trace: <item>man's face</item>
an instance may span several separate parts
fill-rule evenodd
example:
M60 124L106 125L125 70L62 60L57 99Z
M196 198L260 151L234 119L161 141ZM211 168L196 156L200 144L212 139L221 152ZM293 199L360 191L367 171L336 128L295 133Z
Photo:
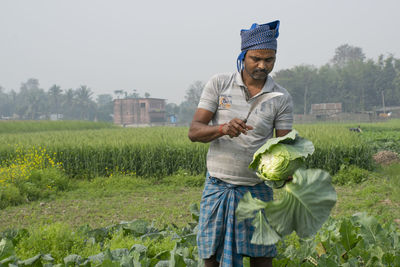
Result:
M276 51L268 49L261 49L259 50L250 50L246 53L244 61L244 71L251 77L256 80L265 80L269 74L273 69L276 58Z

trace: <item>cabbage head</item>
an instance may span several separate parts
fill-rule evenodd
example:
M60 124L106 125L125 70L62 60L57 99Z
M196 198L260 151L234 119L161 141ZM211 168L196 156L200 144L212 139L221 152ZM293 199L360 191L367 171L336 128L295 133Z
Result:
M291 130L293 131L282 137L268 139L266 143L255 152L253 156L253 160L249 167L255 170L258 177L265 181L268 186L275 188L279 188L283 186L288 177L292 175L296 170L304 165L304 160L306 157L314 152L314 147L311 141L308 140L299 136L297 130Z
M296 169L302 166L304 162L301 158L291 160L290 154L285 145L283 144L277 144L270 149L267 153L262 154L258 166L257 173L260 178L264 180L276 181L285 180L294 173Z

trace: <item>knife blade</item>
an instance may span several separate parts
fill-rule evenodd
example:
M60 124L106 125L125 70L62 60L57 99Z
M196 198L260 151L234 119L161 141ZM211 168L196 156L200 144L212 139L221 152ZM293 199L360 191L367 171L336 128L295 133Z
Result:
M243 121L244 122L246 123L250 115L258 105L259 103L264 102L273 98L277 96L283 95L283 93L279 92L271 92L262 95L256 98L251 104L249 111L247 115Z

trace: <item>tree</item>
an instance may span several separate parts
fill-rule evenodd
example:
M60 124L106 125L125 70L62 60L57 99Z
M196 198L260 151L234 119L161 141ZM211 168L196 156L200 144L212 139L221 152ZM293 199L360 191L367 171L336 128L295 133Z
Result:
M125 97L134 98L139 98L140 97L139 92L138 94L136 89L134 89L132 93L128 96Z
M29 78L26 82L21 84L20 91L16 96L15 101L15 107L16 105L15 111L19 116L20 118L33 119L38 119L47 114L48 110L48 101L47 94L43 90L39 88L39 81L33 78Z
M197 108L201 95L202 92L205 86L203 82L199 81L195 81L195 82L191 84L187 90L186 89L185 101L182 102L179 107L179 117L178 115L179 122L186 123L190 123Z
M62 93L61 87L55 84L50 88L48 93L51 101L52 110L51 111L56 113L58 117L59 111L59 104Z
M10 98L10 97L6 92L5 94L4 89L1 85L0 87L0 118L4 116L8 117L12 115L12 104Z
M194 81L196 82L192 83L186 91L185 100L190 104L196 107L197 107L198 104L203 90L205 85L203 82L199 81Z
M96 101L98 105L98 106L102 106L107 105L110 103L112 103L113 99L112 95L108 94L101 94L97 96L97 101Z
M124 91L122 90L115 90L114 93L115 94L117 95L117 99L121 98L119 97L123 95L124 95Z
M82 85L77 89L75 94L76 96L77 106L80 112L80 119L85 120L89 120L90 114L93 110L94 112L95 104L91 98L92 94L93 94L90 88L89 89L86 85Z
M113 99L112 95L108 94L102 94L97 96L97 119L101 121L112 121L113 108L114 106Z
M274 78L277 82L279 84L286 88L290 93L294 101L295 113L300 113L307 114L309 109L310 109L313 91L314 92L319 89L312 87L316 84L312 81L315 80L317 74L317 70L315 67L307 65L300 65L293 68L289 70L283 70L276 72Z
M180 108L179 105L178 105L174 103L168 103L165 108L167 116L168 115L178 115L179 113Z
M46 93L41 89L36 89L34 88L27 91L27 96L28 104L24 114L24 117L32 120L39 119L43 114L44 116L47 112L47 107L46 103L48 103Z
M334 58L330 61L335 65L342 67L348 63L354 61L361 61L361 62L365 59L365 55L362 50L362 48L348 45L347 43L336 48Z
M31 78L27 80L27 82L21 84L20 90L23 91L35 89L39 89L39 83L38 79L32 78Z
M75 105L76 107L76 101L75 94L76 94L74 90L70 88L71 89L66 90L64 95L62 97L61 105L63 112L64 118L67 119L73 119L75 118L76 110Z
M149 98L150 97L150 93L146 92L145 93L145 98Z

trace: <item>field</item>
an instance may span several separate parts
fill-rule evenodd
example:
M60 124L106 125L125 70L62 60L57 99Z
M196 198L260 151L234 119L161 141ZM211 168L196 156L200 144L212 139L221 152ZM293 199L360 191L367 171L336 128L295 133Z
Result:
M138 262L143 266L153 266L157 264L170 264L174 260L174 266L197 266L196 246L193 240L196 218L196 206L199 202L204 181L205 159L208 145L189 142L186 127L133 128L120 128L105 124L75 122L59 123L30 122L26 124L15 122L0 122L0 239L4 236L0 244L0 265L13 262L23 266L48 262L70 264L91 264L87 257L96 255L104 265L113 262ZM400 222L400 165L380 166L373 162L372 155L382 150L400 151L400 120L393 120L384 123L362 124L363 133L355 133L347 130L355 124L307 124L294 126L301 135L313 141L317 151L306 161L308 166L327 170L332 174L339 199L332 213L332 218L314 239L307 241L299 240L294 234L279 246L280 255L275 261L275 266L293 266L298 261L301 266L311 266L313 260L318 261L320 266L339 257L343 264L350 262L355 265L342 266L378 266L373 263L400 263L399 242L388 237L397 235ZM366 221L380 233L379 241L369 243L360 241L359 237L354 239L351 247L346 247L338 235L347 227L364 238L363 226ZM346 259L333 253L343 249L349 253ZM351 217L358 212L368 212L372 217ZM363 265L356 256L350 256L355 251L362 254ZM325 253L315 252L322 243L325 247ZM328 252L327 240L336 245ZM82 258L74 257L64 258L71 254L78 254ZM378 246L382 253L375 253ZM51 252L51 259L45 256ZM280 191L276 189L278 199Z

